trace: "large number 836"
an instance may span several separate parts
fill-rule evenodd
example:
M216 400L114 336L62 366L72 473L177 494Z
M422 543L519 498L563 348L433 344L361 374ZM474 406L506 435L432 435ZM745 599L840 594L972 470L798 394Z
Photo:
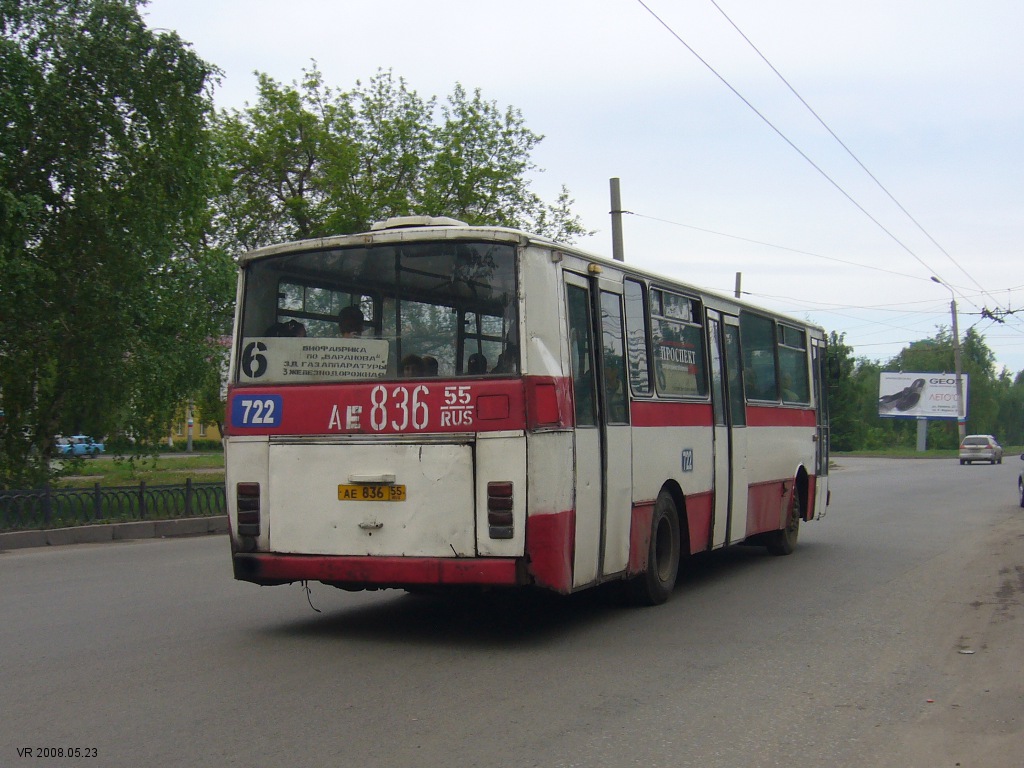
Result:
M373 430L382 431L388 424L390 414L395 416L391 423L391 428L397 431L404 431L411 425L414 430L425 430L429 420L429 411L428 404L423 398L429 395L429 388L420 384L411 390L405 387L396 387L389 393L385 387L376 385L371 392L371 401L370 424Z

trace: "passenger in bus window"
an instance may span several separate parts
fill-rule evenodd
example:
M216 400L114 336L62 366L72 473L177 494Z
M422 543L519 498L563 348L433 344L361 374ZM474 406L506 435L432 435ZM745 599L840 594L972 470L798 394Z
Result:
M430 356L422 356L423 371L424 371L423 375L435 377L438 376L439 370L439 363L436 357Z
M606 419L612 423L628 423L628 411L625 393L623 389L623 381L621 369L617 366L607 365L605 369L605 397L607 405Z
M270 337L306 337L306 326L296 320L292 319L287 321L275 323L269 327L264 335Z
M424 376L424 365L423 360L420 356L413 354L409 354L402 358L401 363L401 376L405 378L414 378Z
M472 375L481 375L487 373L487 359L482 353L475 353L469 356L467 363L467 374Z
M505 348L499 356L495 366L491 372L494 373L516 373L517 369L517 359L518 355L516 346L512 344L507 344Z
M358 306L351 305L343 308L339 314L339 329L340 333L343 338L356 338L361 337L364 329L365 321L361 311Z
M801 398L793 388L792 376L788 373L784 373L782 376L783 400L786 402L799 402Z

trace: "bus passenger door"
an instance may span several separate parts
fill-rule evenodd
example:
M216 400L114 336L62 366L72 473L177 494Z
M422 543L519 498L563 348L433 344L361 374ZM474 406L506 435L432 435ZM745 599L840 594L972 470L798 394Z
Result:
M568 339L574 406L573 474L575 523L575 535L573 561L573 587L595 582L598 574L602 527L601 508L602 487L601 437L598 425L597 379L590 285L586 278L566 273L565 278Z
M592 283L582 276L566 274L569 347L575 406L574 446L575 519L574 587L592 583L601 576L621 573L628 565L632 496L631 436L626 379L621 286L597 279Z
M600 572L605 576L624 572L628 566L632 509L632 435L627 387L627 371L625 350L621 287L598 280L600 291L599 309L601 341L599 419L601 426L603 455L602 456L604 532Z
M724 543L736 543L746 538L747 522L748 490L747 443L745 398L738 317L726 315L723 319L724 362L729 436L730 495L727 536Z
M813 382L816 412L815 455L815 488L813 509L804 511L809 520L825 514L828 500L828 482L830 451L830 436L828 402L828 381L826 348L824 340L813 338L811 344Z
M708 327L711 370L711 391L714 421L713 462L714 505L713 510L713 525L711 547L724 546L728 537L731 488L731 443L728 422L729 406L727 396L727 384L725 376L724 345L722 335L720 313L708 309Z

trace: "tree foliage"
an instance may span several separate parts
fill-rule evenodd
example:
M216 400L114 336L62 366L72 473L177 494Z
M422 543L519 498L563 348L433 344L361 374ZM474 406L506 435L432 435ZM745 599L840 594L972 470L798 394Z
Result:
M174 34L147 30L134 0L0 0L0 272L0 411L0 487L36 482L47 476L55 432L86 431L102 435L121 428L141 436L165 430L174 405L193 388L210 354L210 340L223 331L225 303L234 271L228 258L199 244L206 223L211 161L208 121L213 108L208 88L216 72Z
M458 84L443 103L422 97L387 70L345 92L326 87L316 66L305 72L301 82L286 86L263 74L258 74L258 97L254 106L219 113L217 120L218 164L223 171L216 207L216 241L231 250L239 251L279 241L363 231L375 220L411 214L447 215L474 224L494 224L524 228L567 242L586 231L571 210L572 201L565 188L554 204L547 204L531 191L527 175L538 170L529 155L543 137L527 129L520 111L486 100L478 89L471 93Z

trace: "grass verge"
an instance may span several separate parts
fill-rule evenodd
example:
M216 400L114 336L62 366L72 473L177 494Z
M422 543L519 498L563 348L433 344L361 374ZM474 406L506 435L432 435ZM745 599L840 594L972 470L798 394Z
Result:
M53 487L72 488L93 487L97 482L102 487L136 485L143 481L148 485L165 485L184 484L187 479L204 483L224 481L224 453L205 454L171 454L152 457L138 457L132 458L105 456L78 461L66 467L71 473L53 482Z

